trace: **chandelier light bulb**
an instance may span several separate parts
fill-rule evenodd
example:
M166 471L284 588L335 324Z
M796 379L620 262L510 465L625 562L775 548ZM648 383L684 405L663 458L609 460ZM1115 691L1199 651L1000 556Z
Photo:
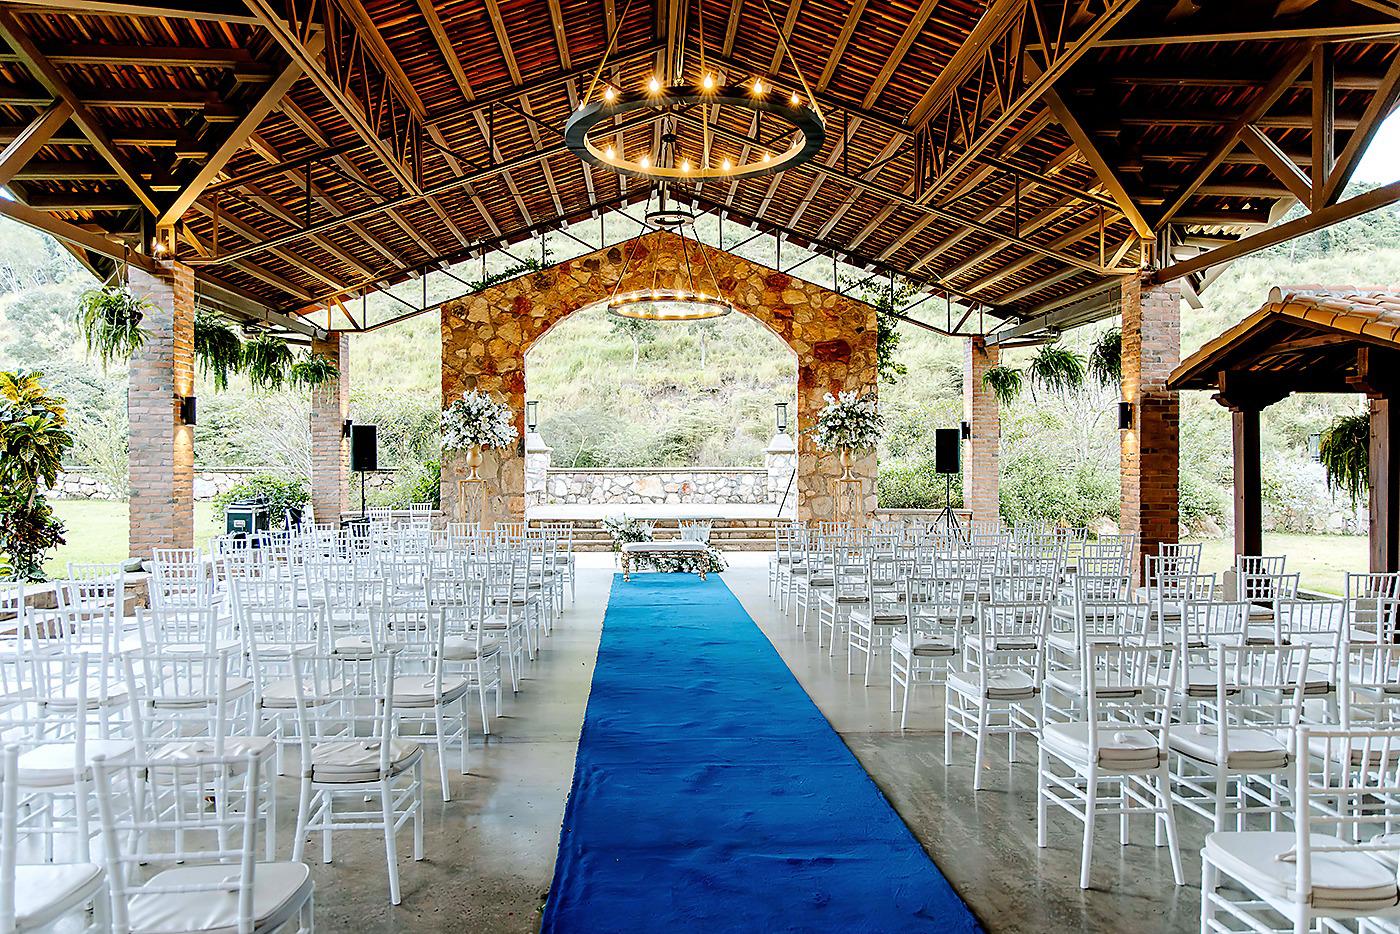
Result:
M800 105L800 99L799 95L795 92L793 92L790 98L791 104L795 107Z
M646 169L650 167L650 160L648 155L645 154L640 157L639 162L640 168Z
M603 95L605 101L612 104L616 99L616 90L610 86L604 88Z
M762 162L767 163L771 161L771 154L765 151L762 156Z
M722 162L721 166L722 170L727 172L732 169L732 164L729 158L725 158Z
M702 88L706 91L713 91L715 84L714 79L712 75L707 73L702 80Z
M682 172L689 173L691 169L690 163L688 159L683 159L680 166Z
M765 88L761 79L755 79L753 86L753 92L757 95L761 95L765 93Z
M647 87L649 93L654 94L660 93L661 85L658 79L654 75L649 81Z
M612 145L608 145L604 151L605 157L611 160L615 158L615 151Z

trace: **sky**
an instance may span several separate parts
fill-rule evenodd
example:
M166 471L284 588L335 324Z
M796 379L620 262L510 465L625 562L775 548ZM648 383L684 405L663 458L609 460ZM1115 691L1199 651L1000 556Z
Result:
M1386 184L1400 179L1400 111L1395 111L1384 123L1373 140L1358 166L1354 176L1354 180L1379 184Z

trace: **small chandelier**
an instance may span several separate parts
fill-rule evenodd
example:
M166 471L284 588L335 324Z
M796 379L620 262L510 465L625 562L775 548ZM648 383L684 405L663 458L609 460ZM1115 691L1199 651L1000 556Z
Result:
M730 180L767 175L798 167L819 155L827 136L822 114L765 0L763 6L796 77L796 87L783 91L761 76L746 83L721 84L705 62L703 3L697 5L700 17L699 74L687 81L683 44L677 44L662 73L648 77L637 89L618 89L600 80L623 24L620 20L581 102L565 123L564 136L567 147L585 162L628 176L663 182ZM629 152L613 118L639 111L653 112L661 122L660 151L647 148L653 139L648 132L648 143ZM723 112L743 111L742 123L755 126L761 142L733 152L717 146L713 126L734 122L720 117ZM688 4L682 3L680 30L684 33ZM776 130L764 129L764 117L781 125ZM595 131L606 140L590 138Z
M606 306L609 313L617 317L646 321L683 322L706 320L722 317L734 310L734 305L722 295L705 246L694 231L694 216L691 212L666 207L666 194L663 188L660 208L646 214L646 226L669 231L679 237L684 267L676 272L685 278L683 287L664 287L656 251L651 251L649 275L638 270L644 279L650 278L651 286L623 292L621 287L641 247L641 238L636 239L629 248L616 284Z

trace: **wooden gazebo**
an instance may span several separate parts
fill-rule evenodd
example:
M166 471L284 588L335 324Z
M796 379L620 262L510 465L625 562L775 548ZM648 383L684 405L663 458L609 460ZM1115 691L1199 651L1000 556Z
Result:
M1260 554L1262 549L1260 410L1292 393L1365 393L1370 401L1370 564L1373 571L1400 571L1400 452L1392 447L1400 423L1400 288L1370 289L1335 287L1284 292L1276 287L1263 307L1201 348L1174 372L1167 385L1176 390L1215 390L1215 398L1230 409L1233 423L1235 546L1238 554Z

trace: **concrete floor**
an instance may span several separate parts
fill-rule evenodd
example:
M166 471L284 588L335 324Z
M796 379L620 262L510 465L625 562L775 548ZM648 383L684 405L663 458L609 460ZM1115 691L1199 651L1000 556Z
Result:
M844 656L830 658L815 646L815 629L805 637L767 600L765 555L733 554L725 580L960 894L990 931L1132 931L1136 934L1195 930L1199 903L1199 851L1205 824L1191 815L1179 815L1189 886L1175 888L1165 850L1153 848L1151 827L1144 818L1134 830L1134 845L1119 847L1115 821L1099 839L1091 891L1077 889L1080 826L1068 815L1052 815L1051 847L1035 848L1033 748L1025 746L1022 762L1007 765L1004 744L993 743L987 790L971 792L971 745L957 742L951 767L943 764L941 722L927 694L907 733L888 709L887 670L868 690L846 672ZM317 924L330 932L536 931L552 874L558 834L592 673L612 570L610 555L581 555L578 597L486 742L474 733L468 777L453 776L454 801L441 803L434 766L428 768L426 860L418 864L401 856L402 906L388 905L381 838L371 831L337 837L334 865L320 865L319 838L312 838L307 851L317 883ZM295 786L284 778L283 800L294 800ZM290 823L280 839L289 847ZM410 844L405 830L399 852Z

